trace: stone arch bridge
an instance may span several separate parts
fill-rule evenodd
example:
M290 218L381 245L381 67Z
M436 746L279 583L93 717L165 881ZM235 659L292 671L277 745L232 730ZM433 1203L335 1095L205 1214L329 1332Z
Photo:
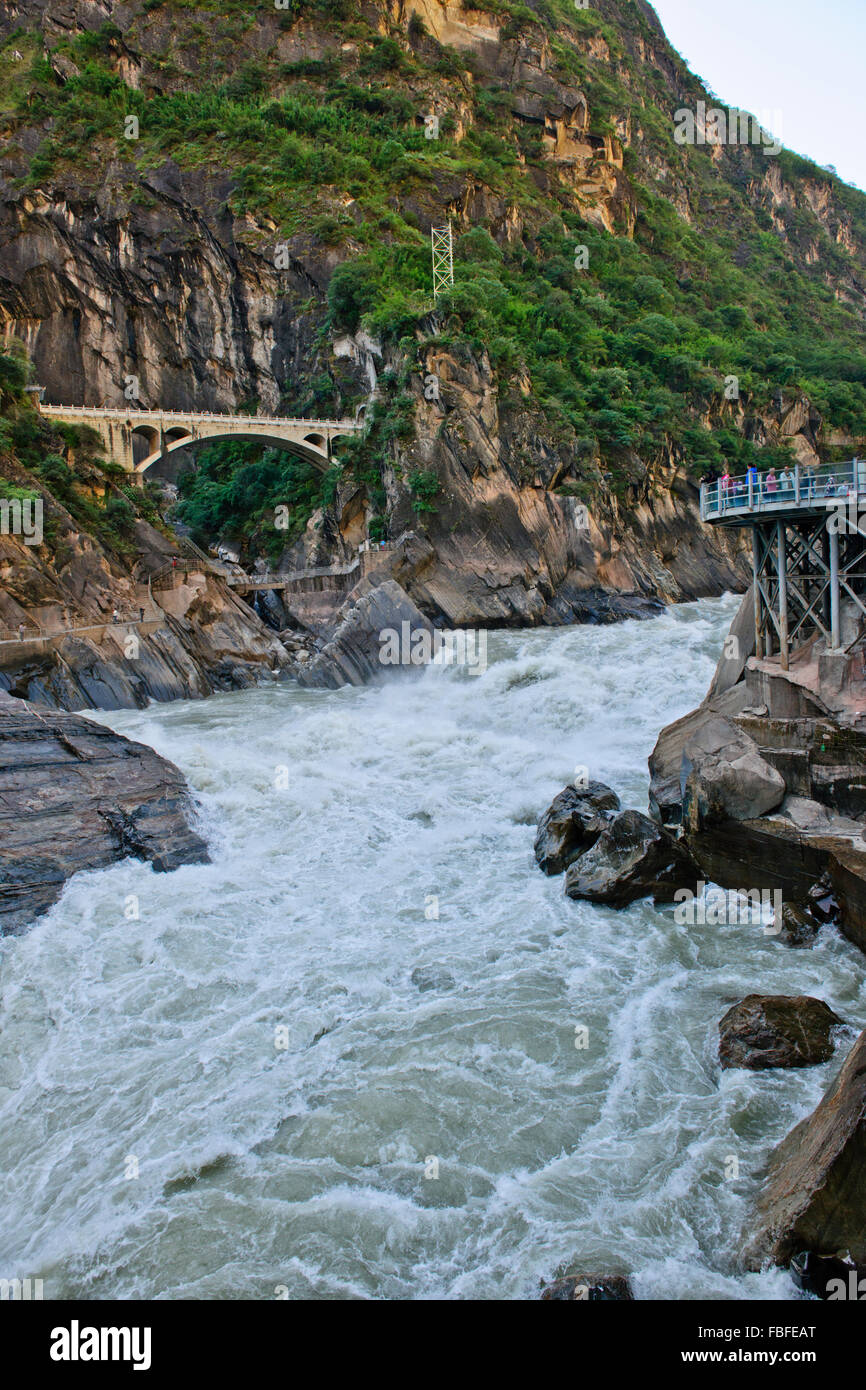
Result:
M47 419L89 426L99 434L108 456L140 480L159 464L163 476L166 462L176 452L227 439L272 443L306 459L324 473L331 464L333 440L360 432L363 428L363 419L321 420L195 412L40 405L40 411Z

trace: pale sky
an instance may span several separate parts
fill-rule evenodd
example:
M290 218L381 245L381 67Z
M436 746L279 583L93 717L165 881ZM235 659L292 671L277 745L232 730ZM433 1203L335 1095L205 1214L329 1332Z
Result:
M866 191L866 0L699 0L651 0L672 45L726 106L737 106L756 114L778 111L782 118L764 122L786 147L823 165L833 164L841 178Z

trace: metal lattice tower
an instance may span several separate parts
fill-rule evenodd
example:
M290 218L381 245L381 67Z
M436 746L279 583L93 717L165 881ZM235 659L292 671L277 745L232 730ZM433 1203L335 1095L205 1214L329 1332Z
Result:
M443 291L452 287L454 283L453 258L453 240L450 219L445 227L431 227L431 236L434 302Z

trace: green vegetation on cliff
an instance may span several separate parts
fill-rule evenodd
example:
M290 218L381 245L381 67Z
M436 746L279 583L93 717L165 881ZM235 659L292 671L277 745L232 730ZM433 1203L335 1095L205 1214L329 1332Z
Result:
M88 428L46 421L36 410L26 389L31 367L23 349L13 341L0 355L0 498L41 498L49 504L44 520L44 541L52 545L54 529L50 501L58 502L81 527L119 557L129 559L137 554L133 526L139 518L163 526L152 489L135 487L121 467L104 458L100 439Z

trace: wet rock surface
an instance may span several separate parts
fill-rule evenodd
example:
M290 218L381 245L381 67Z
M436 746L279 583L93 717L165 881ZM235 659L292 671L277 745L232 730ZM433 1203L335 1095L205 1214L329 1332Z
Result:
M793 655L789 672L749 655L743 604L731 631L742 643L737 661L722 659L705 703L661 731L650 759L650 806L663 825L682 828L685 841L704 878L729 890L781 890L786 906L779 939L806 946L814 936L813 924L835 923L848 938L866 952L866 717L858 712L855 656L822 652L814 642ZM850 679L840 693L828 667L828 655L844 660Z
M595 842L567 871L565 890L569 897L622 907L641 897L652 896L658 901L673 901L677 888L687 887L694 891L698 877L695 865L682 845L647 816L635 810L627 810L616 816Z
M784 944L795 949L805 949L814 945L821 924L798 904L783 904L779 921L773 922L776 938Z
M757 1201L752 1225L745 1251L746 1268L759 1269L770 1263L785 1265L795 1256L809 1250L815 1256L838 1257L841 1251L857 1266L866 1266L866 1184L863 1179L866 1156L866 1031L857 1040L839 1074L814 1112L793 1129L771 1155L766 1181Z
M755 1070L804 1067L821 1064L831 1059L834 1051L833 1029L843 1024L843 1020L821 1000L805 996L765 996L754 994L734 1005L719 1023L719 1060L723 1069L740 1068Z
M790 1271L796 1285L805 1292L829 1301L861 1301L866 1295L866 1267L853 1261L847 1251L833 1256L820 1255L810 1251L802 1251L791 1260Z
M81 870L101 868L130 856L150 862L156 871L169 871L182 864L208 862L207 844L190 827L191 800L182 773L150 748L131 742L100 725L71 714L36 707L2 696L0 700L0 934L20 931L58 900L67 879Z
M609 824L613 816L620 808L620 800L614 791L601 782L590 781L586 787L570 785L559 793L540 821L534 845L534 853L539 867L548 875L559 875L586 850L592 846Z

